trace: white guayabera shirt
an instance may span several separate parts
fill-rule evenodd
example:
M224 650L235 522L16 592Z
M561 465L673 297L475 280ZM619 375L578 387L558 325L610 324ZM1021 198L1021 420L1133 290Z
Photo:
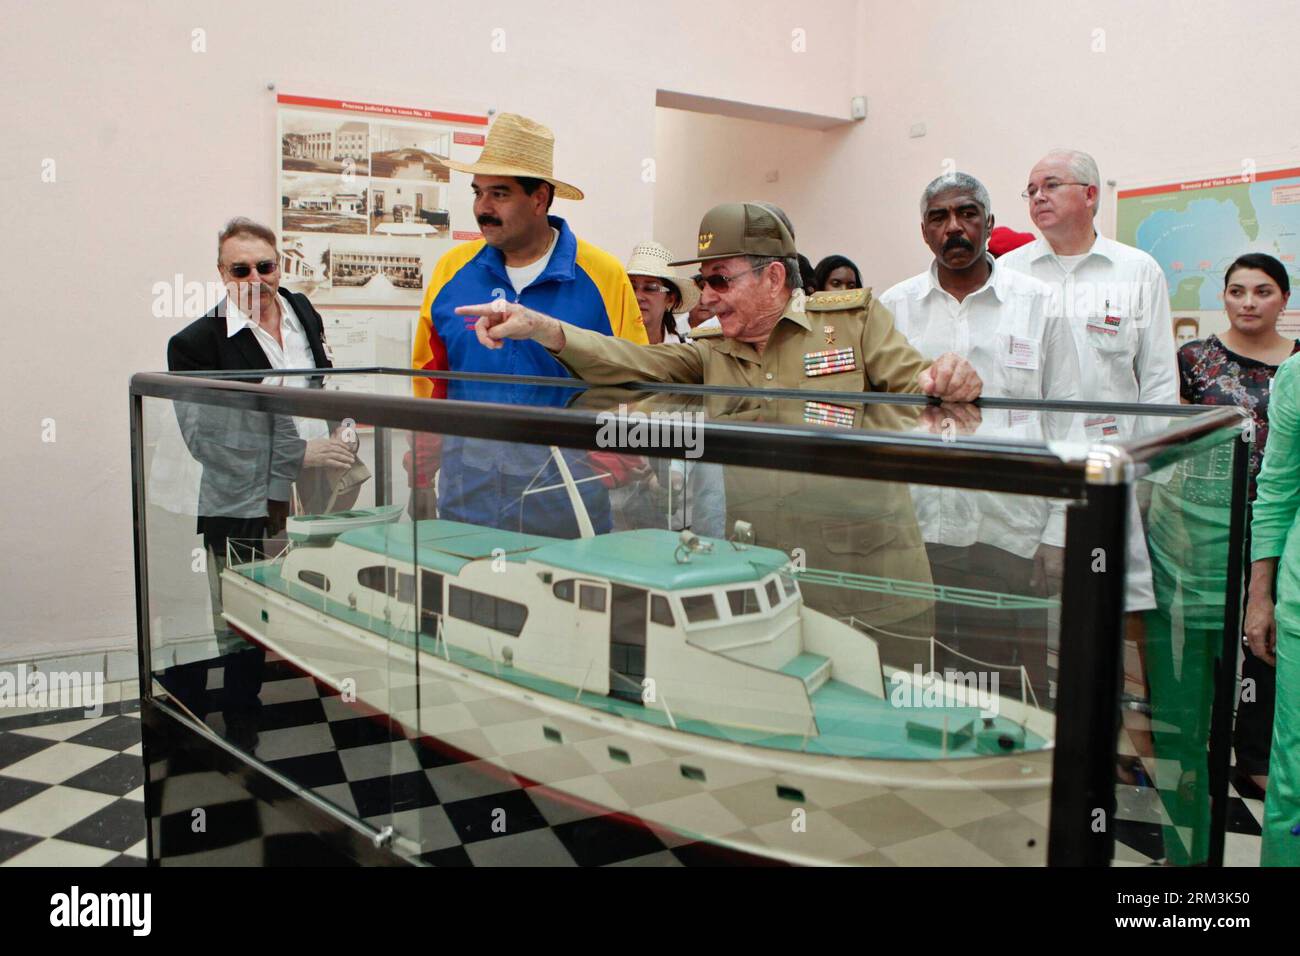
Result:
M1167 284L1163 271L1150 254L1099 235L1083 258L1057 256L1044 238L1005 254L998 263L1005 268L1028 274L1048 284L1053 294L1051 310L1066 320L1076 342L1081 368L1081 398L1085 401L1178 405L1180 389ZM1142 429L1142 419L1131 420L1131 428ZM1155 428L1163 429L1163 420L1157 420Z
M315 367L315 361L303 325L285 296L278 296L281 312L281 332L283 346L268 332L241 311L236 304L227 300L227 336L232 337L244 328L251 328L273 369L303 369ZM327 423L321 420L294 416L294 421L299 437L305 440L330 437ZM264 384L292 387L309 387L310 383L308 376L290 376L286 377L269 377L263 380Z
M893 315L897 329L929 360L951 351L967 359L983 380L983 396L1023 399L1078 400L1081 373L1073 336L1062 318L1049 313L1051 289L1034 279L1006 269L990 257L991 271L987 283L960 302L939 286L936 263L929 270L891 287L879 299ZM916 485L911 492L925 542L966 547L979 541L1027 558L1032 557L1040 543L1064 546L1064 503L1048 499ZM1019 410L987 410L982 413L981 435L999 435L1036 441L1068 438L1071 416Z
M1040 238L1005 255L999 260L1005 267L1029 274L1047 283L1053 290L1053 311L1065 317L1076 340L1081 366L1081 398L1085 401L1178 405L1180 389L1167 283L1162 269L1149 253L1098 235L1091 249L1081 257L1058 257L1047 240ZM1126 611L1155 608L1149 554L1134 493L1131 497ZM1157 433L1168 426L1167 418L1152 416L1117 416L1098 414L1085 418L1086 439L1095 442Z

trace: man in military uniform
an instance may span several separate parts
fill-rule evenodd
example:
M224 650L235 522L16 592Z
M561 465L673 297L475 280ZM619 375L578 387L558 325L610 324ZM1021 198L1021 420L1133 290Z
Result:
M769 207L755 203L731 203L713 207L701 222L697 258L672 264L701 263L702 302L717 316L722 327L686 343L642 346L589 332L505 300L457 309L459 315L476 317L476 336L486 348L500 348L504 339L532 339L545 347L578 376L594 384L652 381L814 391L882 391L930 394L949 402L969 402L978 397L983 383L968 361L950 353L927 362L894 327L890 313L873 299L869 288L804 297L796 282L795 245L789 231ZM751 521L759 544L803 552L808 567L887 579L905 586L868 591L841 587L804 587L809 604L835 616L857 618L881 644L882 661L904 666L927 659L933 612L931 600L906 594L908 583L930 585L930 573L907 488L896 484L851 482L812 474L727 468L728 518ZM812 400L797 404L803 421L852 425L860 421L861 409ZM772 402L771 420L789 420L790 402ZM898 428L916 415L891 409ZM762 410L747 410L745 418L763 417Z

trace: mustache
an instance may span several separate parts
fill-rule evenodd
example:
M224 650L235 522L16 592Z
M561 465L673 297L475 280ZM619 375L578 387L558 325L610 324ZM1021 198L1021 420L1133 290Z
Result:
M961 237L953 237L946 242L943 247L943 251L946 252L956 249L964 249L970 251L974 251L975 246L967 240Z
M502 225L502 221L496 217L488 215L482 215L475 218L480 227L487 225L500 226Z

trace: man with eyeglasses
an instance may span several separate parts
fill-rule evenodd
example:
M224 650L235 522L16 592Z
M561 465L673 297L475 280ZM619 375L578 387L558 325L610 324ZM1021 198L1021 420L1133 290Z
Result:
M895 328L890 314L867 289L799 296L795 244L789 229L769 204L724 203L708 211L700 225L696 258L670 265L700 263L701 302L716 315L721 329L697 331L688 343L637 346L581 329L518 304L502 301L458 308L458 314L474 320L479 343L496 350L508 339L530 339L547 349L578 376L596 385L651 381L804 390L811 400L778 402L745 412L750 417L835 425L861 423L864 409L817 399L818 393L884 391L931 394L949 402L973 402L983 384L969 361L950 353L928 362ZM930 585L929 568L906 486L881 482L855 483L813 474L776 476L746 469L727 469L728 518L752 522L760 543L805 552L808 567L918 584ZM879 645L881 661L904 668L923 661L933 625L933 602L909 588L871 593L859 589L809 586L806 592L811 607L865 624Z
M508 338L536 341L582 378L594 384L615 384L640 380L768 388L925 393L950 402L969 402L980 396L981 380L969 362L951 352L927 362L894 327L892 317L867 289L818 294L800 302L795 296L797 267L794 240L780 219L759 203L727 203L712 208L701 222L697 257L669 265L701 264L701 271L694 278L702 293L701 302L719 321L721 335L700 337L690 343L639 346L577 327L505 299L455 309L459 315L475 319L478 342L491 349L500 349Z
M197 531L203 535L212 597L213 627L220 636L226 629L221 613L219 574L225 560L227 539L259 540L279 532L287 518L293 482L341 475L356 461L351 443L324 421L247 412L236 409L177 402L176 413L186 445L203 468L197 508ZM221 371L330 368L321 318L305 296L280 287L280 258L272 230L243 216L230 220L218 235L218 267L227 295L215 308L170 338L167 349L169 371ZM320 387L319 376L286 376L262 379L263 383L299 387Z
M1080 397L1083 401L1178 405L1180 385L1167 284L1162 268L1145 252L1099 235L1094 226L1100 199L1100 174L1094 158L1078 149L1051 150L1031 170L1023 197L1029 204L1030 218L1043 237L1008 253L998 261L1003 267L1025 273L1046 282L1053 290L1052 310L1066 319L1075 338L1081 370ZM1140 646L1146 641L1143 613L1156 608L1150 556L1135 490L1130 499L1125 605L1127 638ZM1084 417L1083 427L1089 440L1136 437L1143 429L1155 431L1165 428L1165 420L1154 416L1128 417L1098 412Z

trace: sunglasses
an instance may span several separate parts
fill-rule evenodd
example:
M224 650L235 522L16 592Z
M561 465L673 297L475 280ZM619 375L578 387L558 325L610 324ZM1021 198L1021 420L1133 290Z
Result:
M744 275L760 271L766 268L766 264L761 266L755 267L732 276L717 273L706 276L699 274L693 275L692 280L698 289L703 290L706 284L716 292L725 292L739 278Z
M254 267L244 263L237 263L229 266L229 270L232 276L236 278L245 278L250 275ZM275 272L278 266L276 260L263 260L256 263L255 267L258 274L264 276Z

